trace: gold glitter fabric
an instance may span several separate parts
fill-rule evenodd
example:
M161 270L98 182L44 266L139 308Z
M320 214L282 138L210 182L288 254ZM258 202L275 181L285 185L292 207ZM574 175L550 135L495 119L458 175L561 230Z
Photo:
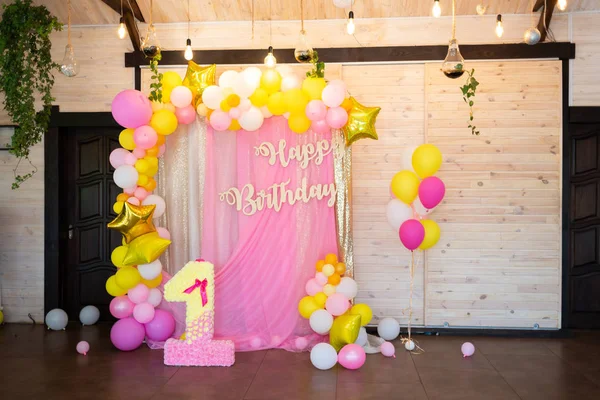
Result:
M346 265L346 276L353 277L353 271L354 267L353 260L352 213L351 207L352 185L351 175L352 159L352 152L351 147L347 147L342 130L333 131L332 143L334 147L334 170L335 182L337 190L337 196L335 208L339 259L344 261Z

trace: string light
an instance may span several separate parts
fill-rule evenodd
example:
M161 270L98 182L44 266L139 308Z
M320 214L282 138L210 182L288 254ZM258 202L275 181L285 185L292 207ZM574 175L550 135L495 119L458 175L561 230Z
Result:
M558 5L559 10L564 11L566 10L567 6L567 0L558 0L557 7Z
M353 10L349 12L348 20L346 28L347 32L349 35L353 35L355 31L354 16Z
M432 13L433 17L438 18L440 17L442 12L439 2L439 0L434 0L434 4L432 9Z
M503 15L499 14L497 16L497 21L496 25L495 32L498 38L500 38L503 36L504 30L502 22L502 16Z
M189 61L193 59L193 51L191 46L190 31L190 4L189 0L188 1L188 7L187 11L188 17L188 37L186 41L186 45L184 53L184 58Z
M124 23L123 12L123 0L121 0L121 10L120 21L117 33L118 33L118 37L121 39L124 39L126 35L126 28Z
M273 68L275 67L277 62L276 58L273 53L273 47L270 45L268 49L268 53L264 60L264 63L267 68ZM272 39L272 23L271 4L271 0L269 0L269 43L271 43Z

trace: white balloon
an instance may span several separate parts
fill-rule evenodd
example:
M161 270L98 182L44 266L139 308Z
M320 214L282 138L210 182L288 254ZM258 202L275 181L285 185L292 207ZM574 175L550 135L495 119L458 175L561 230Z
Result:
M161 302L163 297L162 294L159 289L155 288L151 288L149 292L148 298L146 301L152 305L152 306L157 307Z
M249 84L244 74L238 74L235 79L232 87L235 94L236 94L242 98L247 98L252 95L256 88Z
M247 131L255 131L261 127L263 123L264 119L262 112L256 107L252 106L249 110L245 111L238 120L239 123L242 128Z
M142 201L142 205L156 205L153 216L153 218L157 218L161 217L164 213L166 208L166 205L164 199L158 195L153 194L148 196Z
M251 101L247 98L242 98L241 100L240 98L240 103L238 107L242 112L248 111L252 106L252 105Z
M405 349L409 351L413 351L414 350L416 346L414 342L411 340L407 340L405 344Z
M299 78L294 74L290 74L282 79L281 86L281 92L296 88L300 88L301 87L301 83Z
M249 67L245 69L244 69L242 73L243 76L246 81L250 86L254 88L254 90L260 86L260 80L262 76L262 71L257 67Z
M337 85L342 87L344 92L346 92L347 88L346 84L343 80L337 79L336 79L328 82L328 85Z
M317 333L321 335L327 334L330 330L332 326L334 318L329 312L323 309L320 309L313 312L310 317L309 322L312 329Z
M397 199L392 199L387 205L386 210L386 214L388 222L393 229L397 232L399 231L401 225L407 220L413 218L413 213L411 207L407 205L401 201Z
M336 293L342 294L350 300L357 296L358 290L358 286L355 280L349 277L343 277L339 283L336 288Z
M289 76L287 75L293 74L293 70L291 66L284 64L279 64L275 69L282 77Z
M238 72L233 70L228 70L224 72L223 72L219 78L218 83L221 88L233 88L235 82L238 75Z
M67 326L68 320L68 316L64 310L57 308L48 312L45 318L45 322L49 329L56 330L63 330Z
M437 205L435 208L431 209L427 209L425 208L420 200L419 196L417 196L413 202L413 205L416 213L422 216L424 216L432 213L437 207Z
M335 7L340 8L349 8L350 6L354 4L354 0L333 0L333 3Z
M162 263L158 259L150 263L138 265L138 271L143 279L148 280L152 280L158 277L162 272Z
M269 110L267 106L265 105L260 108L261 112L262 113L264 118L269 118L274 115L269 111Z
M404 150L401 162L402 170L404 170L413 171L412 160L412 156L414 152L418 146L410 146Z
M337 362L337 353L335 349L328 343L319 343L311 349L310 358L312 365L321 370L328 370L334 367Z
M138 172L133 165L122 165L115 169L113 176L113 180L118 187L125 189L132 188L136 187L139 176Z
M359 331L359 334L355 342L354 343L359 345L359 346L363 347L367 344L368 340L367 332L365 328L363 327L361 327Z
M220 103L224 100L224 96L223 91L220 87L213 85L207 87L204 91L202 95L202 100L205 105L209 108L215 110L220 108Z
M346 94L345 89L339 85L335 85L328 84L323 90L322 95L321 95L323 103L327 106L331 108L340 106L344 100Z
M100 316L100 312L96 306L88 305L81 309L79 316L80 322L84 325L91 325L95 324L98 320Z
M390 341L395 339L399 336L400 330L400 326L398 322L393 318L388 317L383 319L379 322L377 330L380 337L385 340Z

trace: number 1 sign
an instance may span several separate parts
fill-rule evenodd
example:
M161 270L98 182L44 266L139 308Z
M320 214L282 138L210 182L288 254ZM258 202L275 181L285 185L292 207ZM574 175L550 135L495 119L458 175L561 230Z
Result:
M186 302L186 325L185 340L168 339L164 348L164 364L180 366L230 366L234 364L235 358L234 342L227 340L213 340L214 328L214 298L215 294L214 267L210 262L193 261L188 263L164 285L164 299L170 302Z

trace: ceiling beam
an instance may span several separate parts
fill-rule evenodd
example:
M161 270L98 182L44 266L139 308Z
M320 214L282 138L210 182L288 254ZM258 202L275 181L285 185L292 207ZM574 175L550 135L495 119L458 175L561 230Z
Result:
M123 13L123 21L127 29L134 51L139 51L141 47L141 42L137 25L133 14L130 9L126 9Z
M136 0L100 0L107 5L112 9L119 14L121 14L121 3L123 6L123 12L125 15L125 11L133 11L133 14L137 20L141 22L146 22L143 15Z
M554 10L556 6L558 0L537 0L533 7L533 11L536 12L542 10L538 24L537 28L540 32L541 36L540 41L543 42L547 38L549 29Z

